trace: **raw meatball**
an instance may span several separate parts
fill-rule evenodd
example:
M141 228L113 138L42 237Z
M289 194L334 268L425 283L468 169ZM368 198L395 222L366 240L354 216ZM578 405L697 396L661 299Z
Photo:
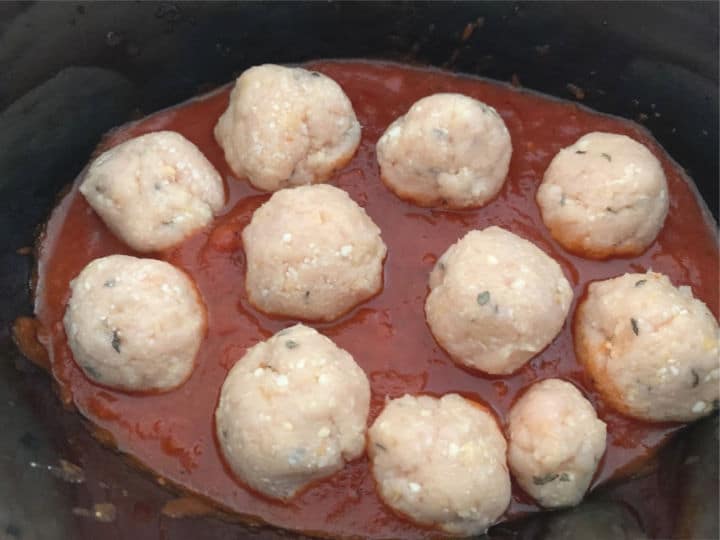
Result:
M460 94L441 93L426 97L416 102L405 115L398 118L390 125L377 144L377 155L383 181L397 196L423 206L446 206L452 208L476 207L485 204L499 192L506 178L512 151L510 135L501 117L493 108L479 101Z
M537 500L542 507L551 508L576 505L580 502L587 490L606 447L606 424L599 419L592 405L572 384L558 379L549 379L532 385L513 406L509 415L509 444L508 461L514 476L523 489Z
M493 374L508 374L518 369L550 343L560 331L566 318L573 295L570 286L558 264L532 243L501 228L492 226L483 230L471 231L447 250L438 261L430 275L429 283L431 290L425 305L427 321L435 338L454 360L469 367Z
M188 236L206 226L224 205L225 197L223 182L219 174L196 146L179 134L171 131L161 131L140 136L122 143L103 153L92 162L79 189L89 203L115 235L137 251L148 252L167 249L181 242Z
M343 190L327 185L313 185L278 191L253 214L252 220L242 233L247 262L246 288L251 304L265 313L309 320L334 320L359 303L376 294L382 288L382 270L386 247L380 236L380 230L364 211Z
M225 153L226 160L237 176L246 176L252 185L259 189L273 191L288 187L325 181L338 169L351 159L359 143L361 130L350 101L338 84L328 77L318 72L267 64L250 68L239 77L231 94L228 108L221 116L215 128L215 137Z
M569 251L590 258L635 255L644 251L655 239L662 227L668 210L668 194L666 178L660 162L645 146L626 136L608 133L594 132L585 135L572 145L561 150L555 157L546 171L537 195L543 221L555 239Z
M619 411L637 418L652 421L690 421L708 414L715 408L720 397L720 333L716 319L703 302L694 298L690 287L674 287L665 275L649 272L645 274L628 274L615 278L590 284L585 301L578 307L574 328L576 354L606 401Z
M485 408L456 394L448 394L439 399L427 396L406 396L389 401L370 429L368 449L372 464L372 470L380 496L392 508L421 524L436 527L450 534L466 536L483 534L503 513L509 504L511 495L511 484L506 462L506 442L493 417Z
M71 283L71 295L64 319L66 335L75 360L89 378L106 386L129 391L166 391L178 386L190 376L195 364L195 357L204 336L206 324L206 310L200 299L194 284L187 275L166 262L120 255L113 255L91 261Z
M269 339L250 348L230 371L222 387L220 399L215 415L217 435L223 453L230 466L242 481L261 493L276 499L289 499L311 482L339 471L347 461L357 458L363 453L370 396L369 383L365 374L349 353L339 348L329 339L311 328L299 324L279 332Z

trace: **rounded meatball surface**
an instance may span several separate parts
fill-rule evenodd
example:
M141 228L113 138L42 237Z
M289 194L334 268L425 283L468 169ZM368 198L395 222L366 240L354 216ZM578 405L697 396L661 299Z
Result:
M309 320L333 320L381 290L383 261L387 250L380 236L380 230L364 211L343 190L327 185L313 185L278 191L254 212L251 222L243 231L242 236L247 261L246 288L250 302L258 309L266 313Z
M645 146L626 136L617 134L595 132L584 135L572 145L561 150L555 157L546 171L536 196L545 223L554 238L569 251L590 258L636 255L644 251L655 239L663 225L669 206L666 177L659 161Z
M65 332L75 360L88 378L106 386L129 391L166 391L178 386L190 376L195 364L195 357L203 339L206 326L206 311L193 282L186 274L165 262L122 255L113 255L91 261L71 283L71 295L64 318Z
M91 163L79 189L88 202L114 234L135 250L142 252L164 250L181 242L188 236L207 225L222 208L225 200L224 186L221 177L197 147L177 132L161 131L140 136L124 142L103 153Z
M460 94L442 93L423 98L413 104L409 111L391 124L377 143L377 155L383 181L397 196L423 206L446 206L452 208L476 207L485 204L499 192L507 176L512 150L510 135L501 117L493 108L475 99Z
M518 369L550 343L560 331L568 313L573 294L570 286L558 264L532 243L501 228L493 226L482 230L471 231L447 250L438 261L430 275L429 285L431 290L425 305L426 318L434 337L456 362L491 374L508 374Z
M576 354L606 401L619 411L630 416L649 421L690 421L708 414L715 408L720 397L720 333L716 319L704 303L693 297L690 287L674 287L665 275L649 272L645 274L630 274L589 284L587 297L577 310L574 328Z
M408 395L389 401L370 429L368 448L378 492L388 506L421 524L436 527L449 534L466 536L483 534L503 513L509 504L511 495L511 484L506 462L506 442L493 417L485 408L456 394L448 394L440 398Z
M267 64L247 69L237 80L227 109L220 118L215 128L215 137L224 151L226 160L236 175L247 177L252 185L259 189L273 191L288 187L325 181L336 170L349 162L359 145L361 129L349 99L337 83L323 74L303 69Z
M549 379L532 385L513 406L509 415L509 446L508 459L513 475L524 490L538 501L541 506L551 508L576 505L580 502L588 488L606 447L606 424L599 419L591 403L570 383L557 379Z
M342 469L346 461L359 457L364 451L367 416L369 411L370 389L366 375L349 353L338 347L329 339L311 328L299 324L279 332L266 341L251 347L230 371L223 385L215 417L217 434L223 454L232 469L245 484L270 497L287 500L312 481L328 476Z

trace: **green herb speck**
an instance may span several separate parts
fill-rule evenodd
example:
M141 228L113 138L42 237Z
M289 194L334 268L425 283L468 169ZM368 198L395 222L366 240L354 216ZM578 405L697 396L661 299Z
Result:
M610 162L612 161L612 156L606 153L601 153L601 156Z
M112 338L111 343L112 348L118 353L120 353L120 349L121 341L119 334L117 330L113 330Z
M100 380L100 376L99 374L95 368L89 365L82 365L83 370L85 371L87 375L96 380Z
M549 473L541 477L533 476L533 483L536 485L542 486L555 480L560 476L556 473Z
M635 287L639 287L645 284L648 281L645 279L640 279L642 280L638 280L635 284Z
M479 293L476 300L478 304L482 306L487 304L490 300L490 295L489 291L484 291L480 293Z
M285 346L289 349L293 349L298 347L299 346L298 342L297 342L293 340L289 340L285 341Z
M637 320L633 318L630 319L630 320L633 333L637 336L639 335L639 329Z

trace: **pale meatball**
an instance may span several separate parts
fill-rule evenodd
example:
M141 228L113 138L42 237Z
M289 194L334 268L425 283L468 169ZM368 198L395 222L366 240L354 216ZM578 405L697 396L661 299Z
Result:
M579 503L587 490L606 447L606 424L599 419L591 403L570 383L557 379L548 379L531 386L512 407L509 416L509 444L508 461L514 477L525 491L538 501L541 506L548 508L571 506Z
M452 208L478 207L486 203L499 192L507 176L512 150L510 135L501 117L493 108L475 99L460 94L440 93L423 98L413 104L409 111L391 124L377 143L377 155L383 182L399 197L422 206L446 206Z
M236 175L245 177L258 189L273 191L288 187L325 181L338 169L350 161L359 144L361 129L349 99L337 83L323 74L303 69L268 64L249 68L237 80L226 111L221 116L215 128L215 138L224 151L226 160Z
M423 525L432 526L452 535L466 536L483 534L504 512L509 505L511 494L511 484L506 462L506 442L493 417L485 408L456 394L448 394L440 398L408 395L389 401L369 430L368 450L378 491L384 502L394 510Z
M75 360L87 377L103 385L127 391L167 391L181 384L190 376L195 364L195 357L203 339L206 327L206 311L193 282L186 274L165 262L122 255L113 255L91 261L70 284L71 294L64 318L65 332Z
M217 435L222 452L231 468L244 483L269 497L286 500L313 481L331 475L343 468L346 462L359 457L364 452L367 417L369 411L370 389L367 377L348 352L338 347L329 339L311 328L299 324L282 331L250 348L230 371L222 387L219 403L215 414Z
M195 145L176 132L160 131L133 138L118 145L103 153L91 163L79 189L88 202L114 234L136 251L149 252L167 249L181 242L190 235L206 226L223 207L225 200L223 180L213 166Z
M708 414L715 408L720 397L720 333L716 319L704 303L693 297L690 287L684 286L676 288L665 275L649 272L645 274L628 274L615 278L590 284L585 301L578 307L574 329L576 354L605 400L618 411L640 419L652 421L690 421Z
M590 258L634 255L643 252L655 239L663 225L669 206L666 177L659 161L645 146L626 136L608 133L595 132L584 135L572 145L561 150L552 161L537 192L537 199L544 222L555 239L569 251Z
M382 286L383 262L387 249L380 235L380 230L366 213L343 190L327 185L313 185L278 191L264 204L256 210L249 225L243 231L242 236L246 257L246 289L250 302L258 309L266 313L308 320L333 320L378 292Z
M561 330L569 310L573 294L570 286L558 264L534 244L504 229L495 226L480 230L471 231L447 250L438 261L430 275L429 285L431 290L425 305L426 318L434 337L457 363L492 374L508 374L518 369L548 345Z

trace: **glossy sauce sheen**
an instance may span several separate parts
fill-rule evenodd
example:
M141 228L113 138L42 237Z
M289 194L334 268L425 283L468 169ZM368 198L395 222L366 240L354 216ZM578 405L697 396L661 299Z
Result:
M668 274L675 284L688 284L718 317L717 250L713 230L688 180L645 130L632 123L594 113L580 107L478 79L390 64L357 62L315 62L311 67L337 80L349 97L363 128L361 144L355 158L329 181L344 190L377 222L389 250L385 266L384 291L336 322L313 325L351 353L369 377L373 396L369 423L377 416L386 398L421 392L439 395L455 391L490 406L502 425L511 405L526 386L548 377L560 377L578 384L608 426L608 448L593 485L602 483L650 454L681 425L639 423L612 412L598 397L575 359L570 328L575 304L559 337L545 350L511 377L488 377L458 368L432 339L423 312L430 269L447 247L471 229L499 225L533 241L559 262L574 289L576 303L590 281L651 269ZM295 322L266 317L249 306L244 289L244 262L240 234L255 209L270 197L233 176L213 135L213 127L228 102L229 88L159 113L109 134L100 150L134 136L157 130L176 130L195 143L225 178L229 198L221 216L208 228L173 250L156 255L192 275L209 309L208 331L191 378L176 390L160 395L131 395L100 387L87 380L73 360L61 325L71 281L89 261L109 254L133 252L114 237L73 186L51 217L41 251L36 312L43 326L40 338L50 350L53 375L59 383L62 398L114 437L116 445L171 482L208 498L233 511L285 528L345 536L418 538L433 534L392 514L377 497L366 457L347 465L341 472L309 488L288 504L274 503L254 494L233 479L220 454L214 435L214 411L225 374L250 346ZM663 164L669 182L670 212L657 241L640 257L596 262L570 255L552 240L541 220L534 195L548 164L557 151L591 130L626 134L647 145ZM374 145L387 126L420 98L436 92L459 92L484 101L498 110L510 131L514 148L508 180L497 198L481 209L457 212L422 209L398 200L380 181ZM539 509L516 485L505 520Z

